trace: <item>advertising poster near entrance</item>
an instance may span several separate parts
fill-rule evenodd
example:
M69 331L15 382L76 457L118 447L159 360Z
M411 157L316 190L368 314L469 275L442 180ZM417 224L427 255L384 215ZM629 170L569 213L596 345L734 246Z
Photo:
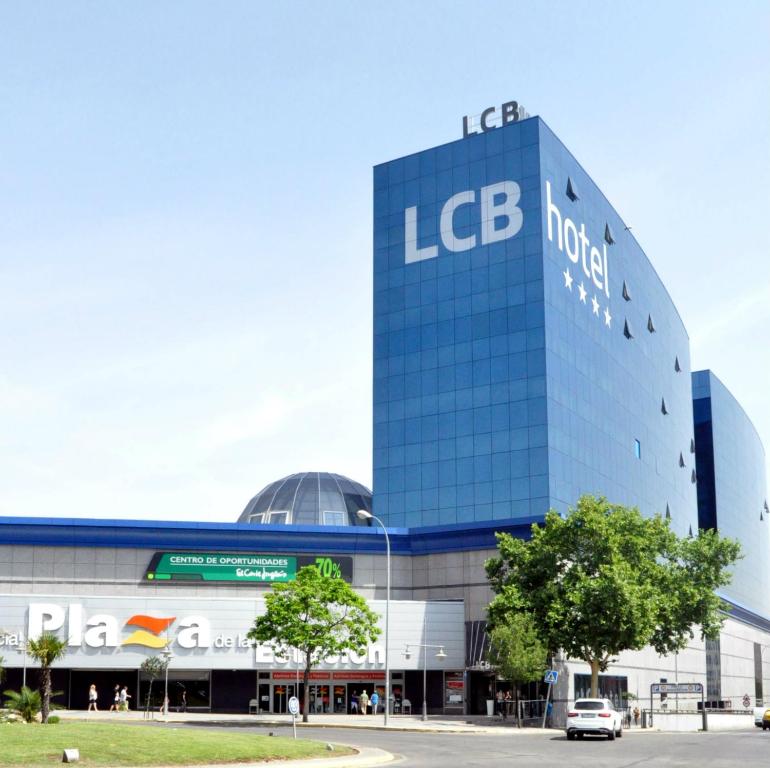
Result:
M464 706L465 690L464 671L449 671L445 673L445 690L444 705L447 710L457 710L462 711Z

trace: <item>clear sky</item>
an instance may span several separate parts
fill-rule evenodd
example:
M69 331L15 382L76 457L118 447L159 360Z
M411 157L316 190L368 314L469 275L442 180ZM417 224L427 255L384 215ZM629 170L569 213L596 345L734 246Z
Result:
M513 98L543 118L578 158L629 225L670 291L691 336L693 368L711 367L744 406L770 452L770 3L535 1L417 2L23 2L0 4L0 514L232 521L261 486L287 473L308 470L335 471L371 484L371 166L461 137L461 117Z

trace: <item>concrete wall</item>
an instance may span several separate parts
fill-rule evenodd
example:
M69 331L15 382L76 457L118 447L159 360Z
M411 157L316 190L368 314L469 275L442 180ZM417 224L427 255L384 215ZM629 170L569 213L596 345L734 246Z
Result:
M168 596L170 591L181 597L236 597L268 591L270 586L217 584L163 583L144 581L144 572L156 549L127 548L65 547L0 545L0 586L9 593L43 594L118 595ZM434 554L413 557L393 555L391 562L391 597L395 600L421 600L464 599L466 606L466 620L486 619L486 609L492 595L487 583L484 562L496 554L495 549ZM366 599L385 599L386 559L384 555L354 554L353 559L353 586Z

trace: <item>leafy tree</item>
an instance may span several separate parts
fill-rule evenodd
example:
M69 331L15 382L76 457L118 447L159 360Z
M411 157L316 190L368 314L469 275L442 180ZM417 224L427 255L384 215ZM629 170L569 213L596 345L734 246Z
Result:
M49 632L43 632L37 639L29 638L28 643L28 654L41 665L40 677L42 686L42 701L41 710L43 723L47 723L51 705L51 667L53 663L62 658L66 653L67 648L66 641L59 638L54 634Z
M164 674L168 664L168 660L161 656L152 656L147 658L141 663L140 668L149 678L149 685L146 703L145 714L150 713L152 688L154 680L160 677Z
M725 604L716 595L714 590L730 582L729 568L740 555L739 543L702 529L697 537L679 538L662 517L644 518L636 508L626 508L588 495L580 498L576 507L565 519L553 511L548 513L543 526L533 526L531 539L526 543L507 534L498 534L499 557L487 561L487 573L495 596L488 610L493 625L500 624L519 609L530 614L550 651L562 648L570 657L584 660L591 668L591 696L597 696L599 671L605 671L616 655L625 650L638 650L650 644L661 656L683 649L699 625L702 638L716 639L723 622Z
M514 699L516 711L517 725L521 728L521 720L519 708L519 685L541 679L547 665L547 648L538 636L534 623L528 613L518 612L506 616L506 623L492 627L490 635L490 648L488 659L502 677L514 683Z
M303 722L308 722L309 704L309 681L311 669L328 656L348 651L364 654L369 643L377 639L380 632L377 626L378 615L369 609L365 600L360 596L342 579L323 577L316 567L311 565L299 569L295 581L274 584L270 593L265 596L266 612L257 618L247 636L253 641L268 644L277 652L284 653L291 648L298 650L304 659L304 691Z
M22 686L21 691L6 690L3 694L7 697L6 706L9 710L16 712L25 722L29 723L34 721L37 715L41 710L41 698L39 690L32 690L26 686Z

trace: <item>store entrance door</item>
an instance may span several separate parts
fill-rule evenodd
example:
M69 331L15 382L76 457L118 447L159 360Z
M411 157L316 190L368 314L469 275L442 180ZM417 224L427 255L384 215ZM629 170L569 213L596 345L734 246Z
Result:
M333 685L333 713L347 714L347 693L345 685Z
M328 684L324 685L310 684L309 699L309 708L311 713L321 714L330 712L330 695L329 697L330 687Z
M288 712L288 699L295 695L295 684L275 683L271 687L272 713L284 714Z

